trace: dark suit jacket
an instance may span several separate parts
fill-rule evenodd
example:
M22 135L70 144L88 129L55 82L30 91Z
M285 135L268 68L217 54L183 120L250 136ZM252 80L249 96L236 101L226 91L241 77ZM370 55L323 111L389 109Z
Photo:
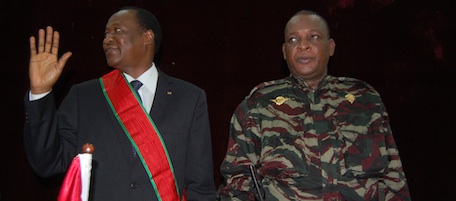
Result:
M65 172L74 156L81 151L83 144L92 143L95 147L93 159L92 179L90 197L92 201L106 201L125 200L144 201L157 200L155 193L142 164L138 158L133 155L131 143L122 129L105 99L98 79L84 82L73 86L57 110L52 92L44 98L34 101L28 101L28 94L25 101L26 121L24 132L24 140L27 156L31 165L38 175L45 177ZM169 76L159 71L159 78L151 115L154 122L163 138L172 162L180 191L186 189L187 200L215 200L215 187L213 177L213 169L210 131L205 91L187 82Z

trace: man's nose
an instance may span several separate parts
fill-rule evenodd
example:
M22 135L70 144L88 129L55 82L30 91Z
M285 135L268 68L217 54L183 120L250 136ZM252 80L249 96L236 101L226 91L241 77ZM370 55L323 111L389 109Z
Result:
M304 40L301 40L299 44L298 45L298 49L301 50L306 50L310 49L310 45L308 41Z
M103 40L103 44L110 44L108 43L112 42L113 38L111 34L107 33L106 35L105 33L105 36Z

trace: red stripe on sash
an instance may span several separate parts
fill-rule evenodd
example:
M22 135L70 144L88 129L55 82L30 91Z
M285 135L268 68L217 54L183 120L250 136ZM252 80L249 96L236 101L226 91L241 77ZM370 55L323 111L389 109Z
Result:
M153 186L159 200L168 201L179 201L178 187L174 176L172 164L167 152L166 147L155 125L150 117L139 102L131 88L122 74L119 70L115 70L100 78L104 94L119 122L130 140L135 147Z

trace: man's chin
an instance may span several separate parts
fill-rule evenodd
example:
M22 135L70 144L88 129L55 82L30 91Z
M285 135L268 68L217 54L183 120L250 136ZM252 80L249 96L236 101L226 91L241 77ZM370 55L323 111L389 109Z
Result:
M113 68L117 68L116 67L118 64L118 62L111 60L107 59L107 65Z

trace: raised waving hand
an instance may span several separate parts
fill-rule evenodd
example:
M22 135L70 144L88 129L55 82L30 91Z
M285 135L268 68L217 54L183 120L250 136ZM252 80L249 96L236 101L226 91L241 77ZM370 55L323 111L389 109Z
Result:
M36 45L36 38L33 36L30 37L30 59L29 68L30 86L32 94L37 94L44 93L50 91L59 78L66 63L73 53L67 52L62 55L60 59L58 59L58 52L60 36L58 31L53 31L53 28L51 26L47 26L45 31L43 28L38 31L38 48Z

